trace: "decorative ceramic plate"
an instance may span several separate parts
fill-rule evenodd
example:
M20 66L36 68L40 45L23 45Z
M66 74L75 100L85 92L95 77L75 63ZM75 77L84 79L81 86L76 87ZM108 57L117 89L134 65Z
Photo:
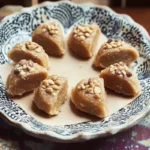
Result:
M84 122L62 125L48 125L41 121L41 122L32 116L26 111L21 108L17 103L7 97L4 87L2 76L1 75L0 82L0 109L1 115L5 118L12 124L22 129L31 135L50 140L58 141L63 142L67 142L71 141L74 142L78 141L82 141L105 136L117 133L128 128L132 126L149 113L150 109L150 45L150 41L149 36L145 29L133 21L129 16L125 15L121 15L114 12L108 8L100 6L96 6L92 4L82 4L78 5L70 2L65 2L51 3L47 2L37 6L23 9L23 11L17 14L14 14L4 18L1 22L0 27L0 63L2 64L11 63L7 56L8 51L17 43L22 41L31 40L31 35L34 29L40 24L49 20L55 19L59 21L63 25L65 33L66 33L75 25L82 23L97 23L101 29L102 33L108 38L112 38L119 39L125 41L138 49L140 56L139 60L135 64L133 68L136 72L140 81L143 90L142 94L133 101L127 104L127 105L113 113L104 119L97 121L84 121ZM2 72L0 69L0 75Z

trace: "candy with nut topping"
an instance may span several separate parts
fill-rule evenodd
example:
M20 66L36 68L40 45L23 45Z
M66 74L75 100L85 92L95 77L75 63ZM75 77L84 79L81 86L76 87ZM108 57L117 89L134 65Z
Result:
M95 59L93 64L94 64L95 67L105 68L115 63L123 62L127 65L129 65L136 60L139 56L138 52L135 48L128 44L124 42L118 40L114 40L110 39L105 43L104 43L98 52Z
M63 55L65 52L65 46L63 32L60 25L56 22L51 22L47 24L43 24L37 27L35 30L32 35L32 40L42 46L47 54L53 56L58 56L58 57Z
M46 68L48 68L49 67L48 62L48 56L45 52L41 46L34 42L26 41L28 42L23 42L15 45L12 49L12 50L9 51L8 56L11 59L15 62L17 63L18 62L23 59L30 60L31 60L36 63L37 63L42 66Z
M49 115L57 115L59 113L61 105L67 100L68 83L67 78L61 76L53 75L54 76L50 76L43 81L41 83L39 87L35 90L34 95L34 101L38 108L43 111Z
M16 65L12 70L7 79L6 88L6 90L9 95L16 96L20 96L24 94L25 93L32 91L39 86L40 82L44 80L48 75L48 74L47 70L43 67L35 63L31 60L24 60L26 59L19 61Z
M95 47L97 44L100 34L100 28L96 25L92 25L82 24L84 25L80 25L74 28L70 35L68 40L68 44L69 50L75 54L76 55L83 58L91 58L93 55L95 51Z
M100 76L100 77L104 79L105 86L110 89L118 93L121 93L125 95L131 96L135 96L141 92L141 89L139 81L136 74L130 69L122 62L118 63L116 63L101 71Z
M77 108L82 111L99 117L102 118L106 116L106 103L105 105L106 97L106 93L104 87L104 82L102 78L96 77L94 78L89 78L88 80L84 79L80 81L72 91L72 101Z

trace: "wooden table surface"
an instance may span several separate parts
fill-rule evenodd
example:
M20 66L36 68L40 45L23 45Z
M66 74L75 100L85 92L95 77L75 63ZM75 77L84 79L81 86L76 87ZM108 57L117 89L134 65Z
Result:
M140 24L144 27L145 27L145 28L149 33L150 35L150 8L114 8L112 9L118 13L127 14L133 18L136 22Z
M119 133L110 137L103 138L85 142L81 143L68 144L64 144L56 143L38 139L30 136L15 128L7 124L4 120L0 118L0 150L53 150L78 150L82 149L89 150L150 150L150 116L148 116L139 123L125 132ZM150 22L149 18L150 14L150 9L131 8L125 9L117 8L113 8L116 12L120 13L124 13L130 15L136 21L145 27L148 31L150 34Z

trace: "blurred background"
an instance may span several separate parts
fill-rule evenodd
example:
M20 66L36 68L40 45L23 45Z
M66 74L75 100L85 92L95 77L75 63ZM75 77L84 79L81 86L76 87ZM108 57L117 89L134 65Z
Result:
M137 22L142 25L148 30L148 31L150 35L150 19L149 21L150 13L150 0L69 0L76 3L80 3L91 2L95 4L101 5L105 5L111 7L112 9L118 13L128 14L129 15ZM1 19L5 16L10 14L14 12L20 11L23 7L28 7L46 1L44 0L0 0L0 19ZM53 1L53 2L58 0L50 0Z

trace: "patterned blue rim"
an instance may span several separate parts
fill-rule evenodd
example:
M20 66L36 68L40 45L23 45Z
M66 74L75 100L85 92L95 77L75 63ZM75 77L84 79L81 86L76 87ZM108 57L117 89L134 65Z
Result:
M140 56L140 61L136 62L136 66L133 68L136 72L140 80L143 92L138 98L126 106L110 116L106 118L102 121L94 122L86 122L77 124L60 126L50 126L43 124L39 122L29 115L23 110L15 103L7 97L1 77L0 80L0 111L3 116L12 123L20 127L27 132L32 135L37 136L40 138L44 138L63 142L76 141L81 141L90 139L98 137L102 137L110 134L114 134L131 126L148 114L150 109L150 95L149 91L150 87L150 65L149 61L150 57L150 40L148 35L144 28L137 24L129 17L125 15L121 15L117 14L106 7L98 6L91 4L84 4L80 5L74 4L70 2L61 2L57 3L43 3L42 5L34 7L24 9L21 13L11 15L3 19L0 25L0 63L2 64L9 63L9 60L7 56L7 53L10 49L14 45L19 42L31 39L31 35L33 30L40 24L48 20L55 19L61 22L65 29L65 33L71 27L76 24L85 23L89 23L96 22L100 27L103 33L109 38L121 39L129 43L137 48L139 52Z

